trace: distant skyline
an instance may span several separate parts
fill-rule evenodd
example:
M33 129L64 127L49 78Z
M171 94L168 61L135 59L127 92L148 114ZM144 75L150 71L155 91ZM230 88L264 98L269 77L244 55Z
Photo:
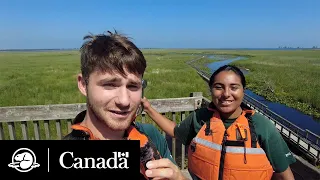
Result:
M31 0L27 1L17 0L2 0L0 8L0 49L48 49L79 48L83 42L83 37L90 32L96 34L115 29L121 33L128 35L139 48L267 48L290 47L311 48L315 46L320 47L320 1L312 0L281 0L255 1L247 0L211 1L163 0L159 1L143 0L131 1L133 0L102 1L95 0L89 1L64 1L60 0L50 1Z

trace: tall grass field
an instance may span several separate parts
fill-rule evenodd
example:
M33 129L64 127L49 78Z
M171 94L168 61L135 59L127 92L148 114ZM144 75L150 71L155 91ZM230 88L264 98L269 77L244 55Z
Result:
M85 97L79 91L77 85L77 75L80 71L80 55L77 51L59 52L4 52L0 53L0 106L26 106L35 105L62 104L85 103ZM147 61L147 68L143 78L147 80L148 85L145 91L145 96L150 99L182 97L188 97L191 92L199 91L204 92L209 97L207 85L199 76L195 70L185 63L198 56L187 53L183 54L168 53L165 51L148 51L144 53ZM52 139L56 139L56 126L54 121L50 121ZM16 129L17 139L22 139L22 134L20 124L16 124ZM34 136L33 125L30 121L28 131L30 137ZM67 124L62 122L62 134L66 136L67 130ZM4 124L4 131L8 133L8 126ZM44 128L42 120L40 123L40 130ZM9 139L9 134L7 133L4 138ZM45 135L41 134L41 139L45 139ZM151 122L149 118L146 122Z
M246 75L248 83L248 88L257 94L262 96L271 101L278 102L299 110L304 113L312 116L320 121L320 50L282 50L274 51L222 51L218 53L227 54L235 54L247 56L247 60L236 61L230 64L233 64L243 68L249 69L249 73Z
M272 51L242 50L197 50L161 49L157 50L153 49L149 50L142 50L147 60L147 68L144 77L148 82L148 86L145 90L145 96L150 99L183 97L187 97L192 92L203 92L203 96L210 97L207 84L186 62L210 54L219 54L229 56L247 56L246 60L237 61L232 63L238 66L249 70L247 77L248 88L254 92L265 97L269 100L283 103L289 106L316 117L320 117L320 51L314 50L304 50L288 51L276 50ZM59 51L55 52L0 52L0 106L21 106L55 104L61 104L84 103L86 98L78 91L76 78L80 70L80 55L78 51ZM203 58L203 59L193 62L204 70L209 71L205 65L220 59L215 59ZM56 131L54 121L52 124L51 134L54 135ZM67 132L66 127L65 123L62 127L64 136ZM21 132L17 128L17 138L21 139ZM33 133L32 125L31 123L29 133ZM4 124L5 132L8 132L7 126ZM43 128L43 124L40 124L40 128ZM5 134L7 140L9 134ZM46 136L41 135L43 139Z

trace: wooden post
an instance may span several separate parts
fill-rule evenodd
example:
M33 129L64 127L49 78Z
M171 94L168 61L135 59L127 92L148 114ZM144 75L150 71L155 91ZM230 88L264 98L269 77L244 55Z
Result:
M190 92L190 97L194 97L203 96L203 93L201 92L192 92L191 94Z
M3 128L3 124L4 123L0 122L0 140L5 140L4 129Z
M185 149L185 145L182 144L182 146L181 144L182 148L181 152L182 150L181 154L182 158L181 159L181 168L182 170L186 169L185 166L185 156L186 158ZM181 115L181 121L185 119L185 112L182 112Z
M172 155L174 160L176 161L176 139L174 136L172 139ZM172 120L175 124L176 122L176 113L174 112L172 112Z
M190 97L203 97L203 93L201 92L192 92L191 94L190 92ZM202 105L202 101L204 100L199 100L195 102L195 109L197 109L201 107Z

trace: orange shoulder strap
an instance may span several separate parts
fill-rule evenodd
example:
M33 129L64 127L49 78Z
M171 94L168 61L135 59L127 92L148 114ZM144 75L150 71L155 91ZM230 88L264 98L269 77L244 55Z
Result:
M128 135L128 140L139 140L140 142L140 147L144 147L148 141L148 140L147 136L141 133L136 129L134 125L131 125L128 129L127 131Z
M98 138L94 137L94 136L90 130L90 129L84 126L81 126L79 122L78 124L74 124L70 127L75 130L79 130L84 132L88 134L89 134L89 139L92 140L99 140Z

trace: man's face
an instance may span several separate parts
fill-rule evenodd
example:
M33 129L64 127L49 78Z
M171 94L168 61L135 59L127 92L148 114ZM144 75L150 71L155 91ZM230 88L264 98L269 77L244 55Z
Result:
M115 131L119 131L127 129L131 123L141 102L142 88L142 77L134 74L130 74L126 71L125 71L128 76L124 77L117 73L112 74L110 73L103 73L96 71L90 74L89 81L86 87L87 102L92 113L96 116L97 120L102 121L111 129Z

